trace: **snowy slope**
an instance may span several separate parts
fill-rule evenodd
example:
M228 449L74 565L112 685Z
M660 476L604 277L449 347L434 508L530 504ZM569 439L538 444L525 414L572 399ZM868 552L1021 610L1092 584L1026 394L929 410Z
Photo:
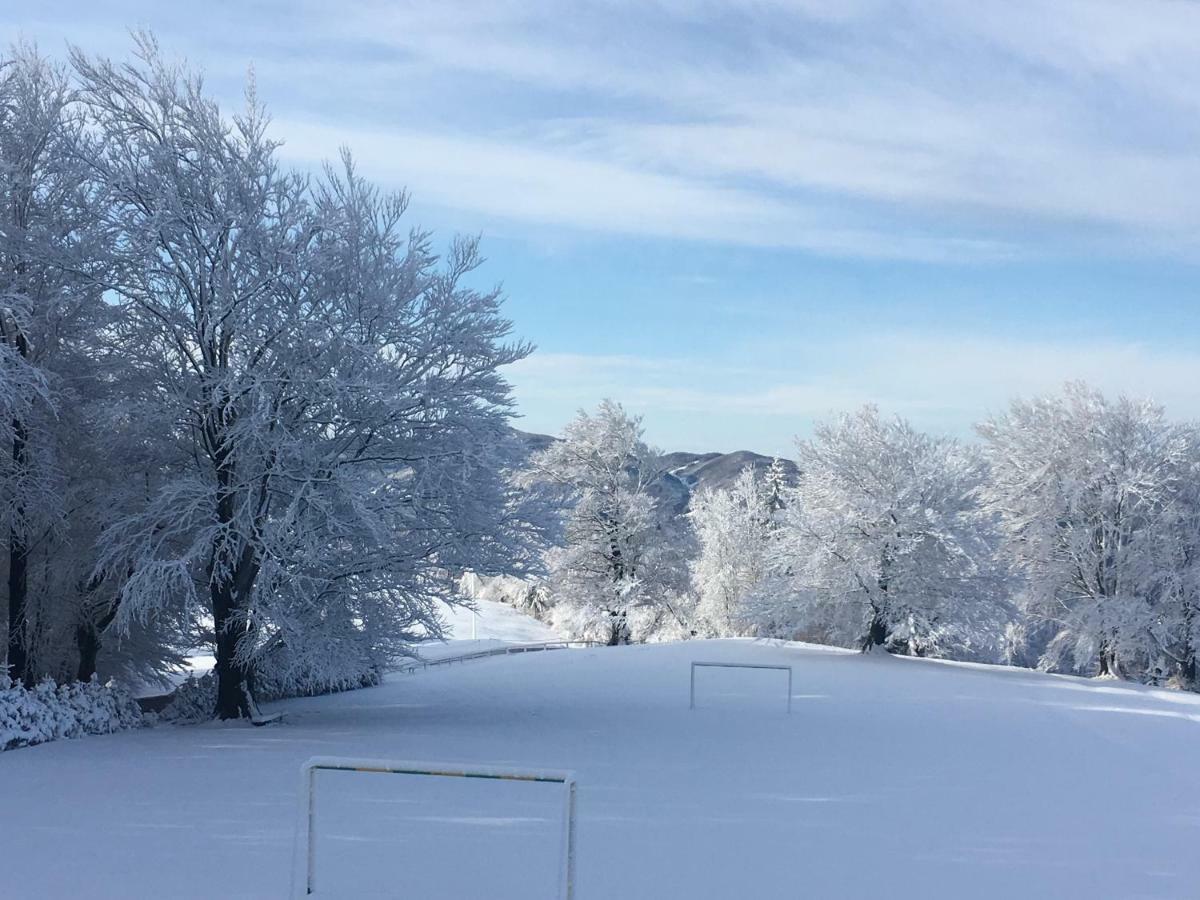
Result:
M504 603L480 599L475 601L477 614L464 607L448 607L443 616L449 625L447 639L451 641L471 640L473 635L478 639L520 643L558 640L562 638L548 626Z
M381 688L282 703L287 723L269 729L217 724L153 730L46 745L0 755L0 797L21 815L0 817L4 888L16 897L281 897L288 889L298 766L310 755L351 755L574 769L578 777L578 898L953 898L1195 897L1200 883L1200 697L1033 673L736 640L553 652L491 659L394 678ZM554 815L536 793L440 795L353 776L322 799L325 871L381 876L394 895L436 897L428 883L441 885L445 896L542 897ZM701 673L697 711L688 711L689 662L697 658L793 665L795 713L787 716L779 673Z
M536 643L561 640L562 636L540 621L501 602L477 599L475 603L475 611L459 606L446 609L443 614L446 625L446 639L418 644L414 648L421 659L432 661L508 644Z

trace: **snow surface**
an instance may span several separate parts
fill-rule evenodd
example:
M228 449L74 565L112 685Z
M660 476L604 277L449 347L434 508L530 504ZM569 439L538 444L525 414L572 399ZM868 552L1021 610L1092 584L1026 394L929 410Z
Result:
M476 612L461 606L449 607L444 613L446 639L418 644L414 648L421 659L432 661L498 647L508 644L537 643L564 639L550 627L505 603L475 599Z
M0 797L20 814L0 817L4 889L16 897L284 897L288 890L301 763L314 754L572 769L579 780L577 898L917 898L1195 897L1200 879L1200 696L1014 670L854 654L812 647L728 640L550 652L502 657L393 677L377 688L270 705L287 713L284 724L266 728L229 724L158 728L0 753ZM346 790L318 794L319 866L323 876L366 876L396 896L552 897L558 814L554 799L535 792L488 793L484 782L446 785L343 775ZM794 713L782 712L779 682L763 674L705 670L697 685L697 711L688 711L689 663L694 660L790 664L795 668Z
M478 614L474 632L478 639L518 643L551 641L563 639L552 628L507 604L478 598L474 601ZM472 636L472 620L477 615L466 607L457 606L447 608L443 617L448 624L447 637L454 642L470 640Z

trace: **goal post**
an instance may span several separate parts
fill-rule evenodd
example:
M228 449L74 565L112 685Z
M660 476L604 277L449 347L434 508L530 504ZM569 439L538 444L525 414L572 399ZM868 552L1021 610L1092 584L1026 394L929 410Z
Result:
M562 900L572 900L574 893L576 780L573 772L561 770L521 769L511 767L332 757L313 757L303 764L301 771L300 799L293 864L292 893L293 898L319 897L315 867L316 823L316 775L322 771L404 775L434 778L455 778L562 785L563 790L562 808L561 855L556 896Z
M695 710L696 706L696 673L698 668L713 668L763 670L773 670L786 672L787 678L787 711L790 715L792 708L793 671L791 666L783 665L693 661L691 665L690 684L690 698L689 709Z

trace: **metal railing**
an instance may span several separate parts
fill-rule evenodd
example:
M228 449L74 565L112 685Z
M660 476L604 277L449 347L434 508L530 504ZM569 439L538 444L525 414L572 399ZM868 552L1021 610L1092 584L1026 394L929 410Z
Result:
M400 664L390 671L407 674L437 666L446 665L497 656L505 656L513 654L598 646L604 646L604 642L594 641L574 641L564 640L522 644L505 645L432 660L413 659Z

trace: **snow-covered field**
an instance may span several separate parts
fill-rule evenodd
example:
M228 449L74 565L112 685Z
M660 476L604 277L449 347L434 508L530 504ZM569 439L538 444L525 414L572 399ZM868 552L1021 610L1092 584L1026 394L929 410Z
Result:
M393 678L380 688L276 704L287 713L284 725L256 729L241 724L168 727L41 746L0 755L0 798L20 815L0 815L0 892L8 896L118 898L283 897L288 889L300 764L315 754L572 769L579 780L577 898L953 898L1196 897L1200 883L1200 697L1034 673L737 640L552 652L490 659ZM344 775L320 783L318 861L324 875L382 881L392 896L522 898L551 897L558 801L546 791L489 791L487 782L434 785L408 776ZM700 671L695 712L687 708L691 660L747 661L794 666L794 713L787 716L779 673Z

